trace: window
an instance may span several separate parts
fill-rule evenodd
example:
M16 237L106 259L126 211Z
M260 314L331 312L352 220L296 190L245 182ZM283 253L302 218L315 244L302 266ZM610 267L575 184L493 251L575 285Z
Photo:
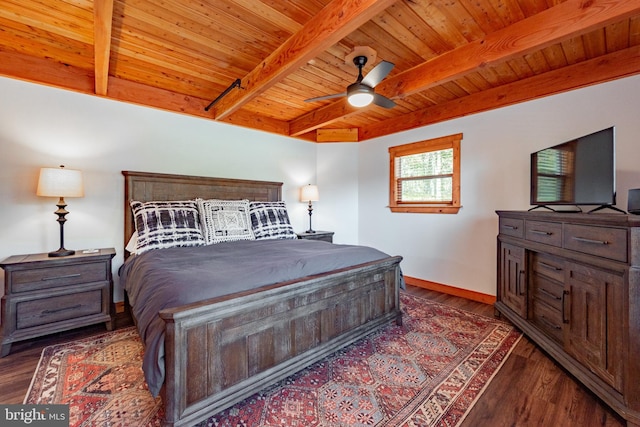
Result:
M457 213L460 207L460 143L463 134L454 135L397 146L389 148L390 158L390 197L389 206L392 212L445 213Z
M537 184L539 202L570 202L575 199L574 189L575 185L576 155L575 151L576 149L575 144L572 144L562 149L551 148L543 150L535 154L537 158L537 165L534 169L534 179Z

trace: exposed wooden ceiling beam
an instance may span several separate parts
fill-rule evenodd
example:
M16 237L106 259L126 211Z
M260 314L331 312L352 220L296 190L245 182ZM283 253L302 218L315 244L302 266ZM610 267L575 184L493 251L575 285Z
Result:
M91 95L95 94L94 77L92 71L60 63L52 60L39 58L14 52L7 52L0 50L0 74L8 77L78 92ZM203 110L209 101L114 77L108 79L108 97L115 100L203 118L211 119L210 115ZM289 126L287 122L279 120L266 118L240 112L225 120L228 123L282 135L289 135Z
M477 68L494 65L548 46L567 38L585 34L596 28L636 15L640 10L640 0L613 1L609 0L569 0L488 35L483 39L475 41L446 53L380 83L376 88L379 93L389 97L400 97L418 92L458 78Z
M258 115L243 111L239 111L234 114L222 120L222 122L254 129L277 134L287 136L289 132L289 124L285 121Z
M109 81L109 97L122 101L204 118L212 119L208 113L203 110L210 101L198 98L119 78L111 77ZM279 120L256 116L248 113L239 112L232 117L226 118L223 122L282 135L288 135L289 127L287 122Z
M94 42L95 94L106 97L107 93L109 72L109 64L111 48L112 21L113 13L113 0L94 0Z
M242 79L242 89L233 91L222 98L214 108L214 117L218 120L223 119L236 111L252 99L264 92L302 66L308 61L339 41L393 4L399 0L333 0L295 34L273 52L255 68Z
M458 78L478 68L495 65L513 58L550 45L564 38L586 33L602 25L633 16L640 11L640 0L615 1L611 0L569 0L488 35L484 38L447 52L413 68L386 79L376 87L376 92L391 98L409 95ZM343 104L339 101L295 120L290 123L293 136L319 128L343 118L345 113ZM357 114L357 110L348 114Z
M345 129L318 129L316 132L316 142L358 142L358 128L349 128Z
M84 69L63 64L53 60L38 58L28 55L15 52L9 52L0 50L0 74L11 78L23 80L74 91L85 93L94 93L94 77L92 72Z
M312 111L297 118L289 122L290 136L298 136L321 127L328 125L335 121L343 119L350 115L359 113L359 109L350 105L346 98L342 98L333 103Z
M640 73L640 46L634 46L626 49L508 84L420 110L395 118L382 121L360 129L359 136L361 141L444 121L523 102L617 79Z

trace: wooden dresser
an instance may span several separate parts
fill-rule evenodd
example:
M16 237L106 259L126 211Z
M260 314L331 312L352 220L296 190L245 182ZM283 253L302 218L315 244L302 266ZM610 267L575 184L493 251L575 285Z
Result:
M1 351L0 357L7 356L13 342L87 325L104 322L108 330L113 330L113 314L111 261L115 254L115 250L110 248L88 253L77 251L75 255L64 257L48 257L47 253L11 256L0 263L5 272L5 293L2 299Z
M629 425L640 425L640 216L617 214L600 214L506 211L499 211L497 296L496 309L518 327L553 358L627 421Z

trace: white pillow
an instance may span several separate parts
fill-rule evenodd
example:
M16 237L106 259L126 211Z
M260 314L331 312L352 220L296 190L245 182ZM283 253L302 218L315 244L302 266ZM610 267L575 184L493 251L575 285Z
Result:
M211 199L209 200L197 199L198 206L200 214L201 226L206 244L243 240L255 240L252 229L249 211L249 200L225 200Z
M135 255L137 250L137 245L138 235L137 231L134 231L125 248L131 255Z

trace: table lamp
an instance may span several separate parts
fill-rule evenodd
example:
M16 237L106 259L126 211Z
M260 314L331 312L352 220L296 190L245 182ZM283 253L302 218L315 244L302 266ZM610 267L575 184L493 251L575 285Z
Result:
M37 195L47 197L60 197L57 205L58 209L54 213L58 216L57 220L60 228L60 247L57 251L49 252L47 256L54 257L62 257L72 255L76 252L64 248L64 230L63 226L66 221L65 217L69 212L65 210L66 205L64 197L83 197L84 195L82 172L78 170L66 169L62 165L58 168L41 168L38 182Z
M309 224L309 230L305 231L308 233L316 233L312 228L312 224L311 220L313 207L311 202L319 200L319 196L318 189L316 185L309 185L301 187L300 192L300 200L303 202L308 202Z

